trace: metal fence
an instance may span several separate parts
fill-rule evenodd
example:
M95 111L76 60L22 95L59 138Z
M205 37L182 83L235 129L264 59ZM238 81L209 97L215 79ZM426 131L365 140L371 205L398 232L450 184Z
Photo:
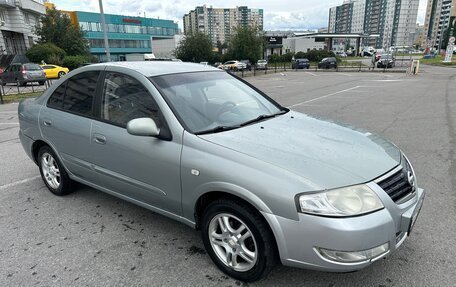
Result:
M410 68L411 62L408 58L406 59L396 59L394 67L390 68L385 67L379 68L375 65L369 62L368 64L364 61L360 60L360 61L343 62L338 64L337 68L332 68L328 69L322 68L318 68L317 64L310 65L308 69L302 69L292 68L291 63L269 63L267 68L259 70L254 67L250 70L229 70L229 72L239 77L247 77L280 72L293 71L297 72L301 71L316 72L380 72L403 73L407 73Z
M20 85L19 83L15 84L16 83L11 83L0 85L0 103L3 104L4 102L4 96L12 95L29 94L39 92L43 92L52 85L52 80L46 80L44 84L40 85L36 82L30 82L25 85Z

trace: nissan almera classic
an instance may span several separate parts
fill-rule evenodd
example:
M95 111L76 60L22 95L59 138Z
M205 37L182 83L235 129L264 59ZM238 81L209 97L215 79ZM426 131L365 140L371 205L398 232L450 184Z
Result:
M284 108L251 85L221 70L197 64L166 62L124 62L91 65L76 70L56 82L40 98L22 101L19 106L20 138L25 151L38 166L45 185L55 195L65 195L73 190L72 183L76 181L147 208L201 230L203 242L209 256L222 271L238 280L253 281L266 275L276 263L310 269L339 272L347 272L361 269L396 250L410 234L423 202L425 192L417 186L414 170L405 155L393 144L373 134L332 123Z

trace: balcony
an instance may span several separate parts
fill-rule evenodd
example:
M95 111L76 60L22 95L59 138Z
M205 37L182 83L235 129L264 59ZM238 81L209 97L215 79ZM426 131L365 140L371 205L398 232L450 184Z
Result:
M45 14L45 6L43 5L41 0L19 0L21 1L16 1L20 3L20 7L24 10L26 10L34 13Z
M8 8L12 8L16 7L15 2L15 0L0 0L0 7Z

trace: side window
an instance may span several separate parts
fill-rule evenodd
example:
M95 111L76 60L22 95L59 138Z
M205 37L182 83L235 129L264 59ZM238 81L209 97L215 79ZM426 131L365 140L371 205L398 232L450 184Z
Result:
M100 72L98 71L88 71L74 76L67 81L67 86L63 102L63 109L71 112L87 116L93 116L93 110L92 108L98 79Z
M153 98L149 93L144 86L140 84L137 80L125 75L116 73L107 73L104 84L101 114L101 118L121 126L125 127L128 122L129 121L136 118L149 117L155 121L158 127L162 126L161 119L158 107Z
M47 106L53 108L62 109L63 105L63 101L65 93L66 86L68 81L66 81L60 85L53 93L50 97L48 101Z

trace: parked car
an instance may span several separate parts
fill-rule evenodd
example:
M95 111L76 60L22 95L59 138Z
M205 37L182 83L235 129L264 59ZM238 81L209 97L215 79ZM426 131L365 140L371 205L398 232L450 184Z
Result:
M248 60L241 60L240 62L244 64L245 64L245 68L243 69L251 71L251 66L252 66L250 61Z
M213 65L213 67L218 67L223 64L222 63L222 62L215 62Z
M321 69L337 68L337 61L335 57L329 57L322 59L318 64L318 68Z
M45 77L49 79L60 78L69 72L69 70L68 68L50 64L46 64L44 65L40 65L41 67L44 71L46 75L47 76Z
M41 85L44 85L46 78L45 72L43 70L38 64L30 63L20 64L22 63L14 63L7 67L0 75L1 84L5 85L8 83L16 83L19 85L24 86L31 82L37 82Z
M292 61L292 69L309 69L310 67L310 63L308 59L304 58L302 59L296 59Z
M228 61L222 64L217 67L224 70L242 70L246 68L246 64L239 61L231 60L233 61Z
M268 64L267 60L261 59L262 60L258 60L256 65L256 69L261 70L263 70L267 69Z
M348 56L346 52L342 51L338 51L337 53L336 51L336 55L340 57L347 57Z
M393 68L395 65L395 59L393 55L391 54L382 54L380 58L377 63L377 67L380 68Z
M155 62L119 62L96 64L78 69L55 83L38 98L24 100L18 105L19 135L24 151L37 164L44 183L51 192L60 196L74 191L76 181L139 205L201 230L203 242L209 256L222 271L238 280L252 281L262 278L280 260L284 265L328 271L347 272L361 269L397 250L410 234L415 223L425 196L425 190L418 188L412 165L398 147L376 135L330 122L287 109L251 85L219 69L192 63Z

